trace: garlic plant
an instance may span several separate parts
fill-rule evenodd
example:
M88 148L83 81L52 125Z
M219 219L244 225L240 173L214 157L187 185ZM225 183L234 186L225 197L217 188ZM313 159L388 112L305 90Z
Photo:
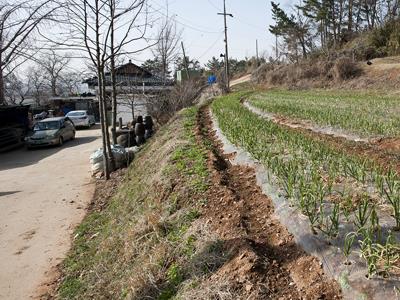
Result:
M238 93L220 98L213 102L212 109L223 132L231 142L243 148L261 163L265 165L272 174L271 180L275 180L275 184L280 187L284 196L307 217L314 233L322 232L331 241L341 234L348 234L340 231L340 224L345 222L359 233L361 252L368 265L368 273L372 276L378 268L375 264L382 259L377 250L386 243L380 240L381 236L378 213L379 208L369 195L372 191L381 198L380 203L386 202L391 204L397 227L400 227L400 179L396 172L379 167L376 163L367 159L345 153L316 138L296 130L292 130L260 117L246 109L239 101L242 94ZM390 262L394 261L398 262L397 256L390 254ZM345 247L350 247L350 240L350 236ZM350 253L351 249L344 249L345 254ZM391 262L392 267L396 264Z

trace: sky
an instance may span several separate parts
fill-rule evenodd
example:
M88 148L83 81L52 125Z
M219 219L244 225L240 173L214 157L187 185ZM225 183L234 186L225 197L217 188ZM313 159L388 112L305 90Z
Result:
M199 60L202 66L214 56L218 58L225 51L224 40L224 21L222 16L217 14L223 12L223 0L147 0L149 14L152 26L148 26L147 33L148 42L141 40L130 45L128 51L134 51L144 48L153 42L161 22L167 16L175 18L178 31L182 31L182 38L185 48L186 56ZM259 55L267 57L274 54L273 49L276 38L269 33L269 26L274 23L272 19L270 0L226 0L227 13L231 13L233 18L227 17L229 52L229 58L242 59L256 55L256 41L258 39ZM76 57L81 57L81 54L66 50L58 54L71 55L72 59L68 67L72 72L86 72L88 62ZM138 65L142 64L145 60L155 58L150 48L123 58L124 62L131 60ZM290 12L290 7L296 0L275 0L281 7ZM53 27L46 32L54 37L64 30ZM131 0L121 0L124 4L129 4ZM23 65L23 69L29 68L30 63ZM121 33L116 35L121 37L124 32L123 27ZM184 56L179 45L180 55Z
M186 55L192 58L197 58L203 66L212 56L219 57L220 53L224 53L224 29L223 16L217 15L218 12L223 12L223 0L148 0L148 3L153 11L161 17L165 17L168 11L169 16L175 15L178 28L183 30L182 34ZM226 0L227 12L233 14L233 18L228 17L228 29L229 57L240 59L247 57L255 56L256 52L256 40L258 40L259 50L260 55L264 55L268 56L272 53L272 49L275 39L268 31L269 25L274 24L271 15L271 6L269 0ZM151 51L147 50L142 53L136 54L131 56L132 61L140 64L145 60L153 57ZM274 1L281 4L282 8L288 9L293 0L286 0L282 1Z

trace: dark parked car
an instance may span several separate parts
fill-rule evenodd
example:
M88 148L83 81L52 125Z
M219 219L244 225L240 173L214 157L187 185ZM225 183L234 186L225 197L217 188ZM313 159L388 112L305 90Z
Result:
M45 119L35 124L33 134L29 136L25 139L28 149L30 148L44 146L57 145L61 146L65 141L75 139L75 128L73 124L69 118L65 117L54 117Z

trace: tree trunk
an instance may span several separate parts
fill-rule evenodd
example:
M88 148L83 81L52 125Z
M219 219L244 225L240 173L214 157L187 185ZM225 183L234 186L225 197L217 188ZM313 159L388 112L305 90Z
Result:
M368 27L368 29L371 29L370 11L370 8L366 0L364 1L365 13L365 17L367 21Z
M132 100L130 102L131 106L132 120L133 122L135 119L135 108L134 103L135 97L133 93L132 98Z
M353 0L349 0L348 9L348 31L351 32L353 27Z
M376 21L377 17L377 1L375 1L377 0L373 1L372 12L371 21L371 25L372 29L375 28Z
M111 128L112 140L113 144L117 144L116 128L117 126L117 96L115 66L115 55L114 40L115 42L114 35L114 10L115 8L114 1L110 1L111 20L110 39L110 47L111 53L110 62L111 70L112 94L112 124Z
M56 81L57 80L53 79L51 81L51 87L52 95L53 97L57 96L56 85Z
M115 160L111 147L109 129L109 123L107 113L106 88L106 84L104 72L104 68L102 76L103 80L102 88L103 92L102 92L104 99L103 111L105 122L105 127L106 145L109 156L109 158L111 169L113 172L116 168Z
M111 125L112 140L113 144L117 144L116 130L117 126L117 111L118 107L117 102L116 80L115 79L115 63L113 58L111 61L111 65L112 95L112 127Z
M107 152L107 147L106 136L105 131L106 133L107 129L105 122L104 109L104 99L102 85L103 85L103 81L102 74L105 73L101 71L99 67L98 68L97 72L98 74L99 100L100 123L101 127L102 137L102 147L103 157L104 171L104 175L106 180L110 179L109 162Z
M323 49L325 48L324 37L324 29L323 20L321 20L320 27L320 34L321 48Z
M334 38L333 43L334 50L336 48L337 36L337 31L336 14L335 5L335 1L333 1L332 4L332 18L333 34Z
M110 174L108 162L107 147L106 133L108 130L106 123L106 117L104 113L105 99L104 91L103 86L104 80L103 75L104 77L104 66L101 61L100 38L100 32L99 9L99 0L95 0L96 18L96 31L95 29L96 35L96 64L98 80L99 94L99 101L100 119L102 135L102 143L104 170L104 175L106 180L110 180Z
M344 9L343 4L343 0L340 0L339 5L339 15L338 32L338 37L341 41L342 37L342 31L343 21Z
M0 66L0 105L5 105L6 103L5 94L5 90L3 72L3 70ZM1 63L1 59L0 57L0 61Z
M304 39L305 38L301 37L300 36L299 41L301 45L302 49L303 58L307 58L307 52Z
M361 15L362 8L361 10L362 4L360 3L358 3L358 7L356 21L356 32L358 32L360 28L360 24L362 20Z

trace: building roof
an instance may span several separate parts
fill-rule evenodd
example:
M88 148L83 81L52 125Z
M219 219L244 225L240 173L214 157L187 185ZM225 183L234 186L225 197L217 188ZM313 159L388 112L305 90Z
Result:
M153 77L153 74L139 66L135 65L130 59L129 62L116 68L116 75L123 76L132 76L142 78L149 78ZM108 72L104 75L109 76L110 76L110 72Z
M124 82L128 81L133 82L145 82L152 81L157 79L153 74L139 66L133 63L130 59L129 62L116 68L116 78L118 82L124 81ZM95 76L84 80L84 83L86 83L90 86L98 86L98 78L99 77ZM111 75L110 71L105 73L107 85L110 84L111 79Z

